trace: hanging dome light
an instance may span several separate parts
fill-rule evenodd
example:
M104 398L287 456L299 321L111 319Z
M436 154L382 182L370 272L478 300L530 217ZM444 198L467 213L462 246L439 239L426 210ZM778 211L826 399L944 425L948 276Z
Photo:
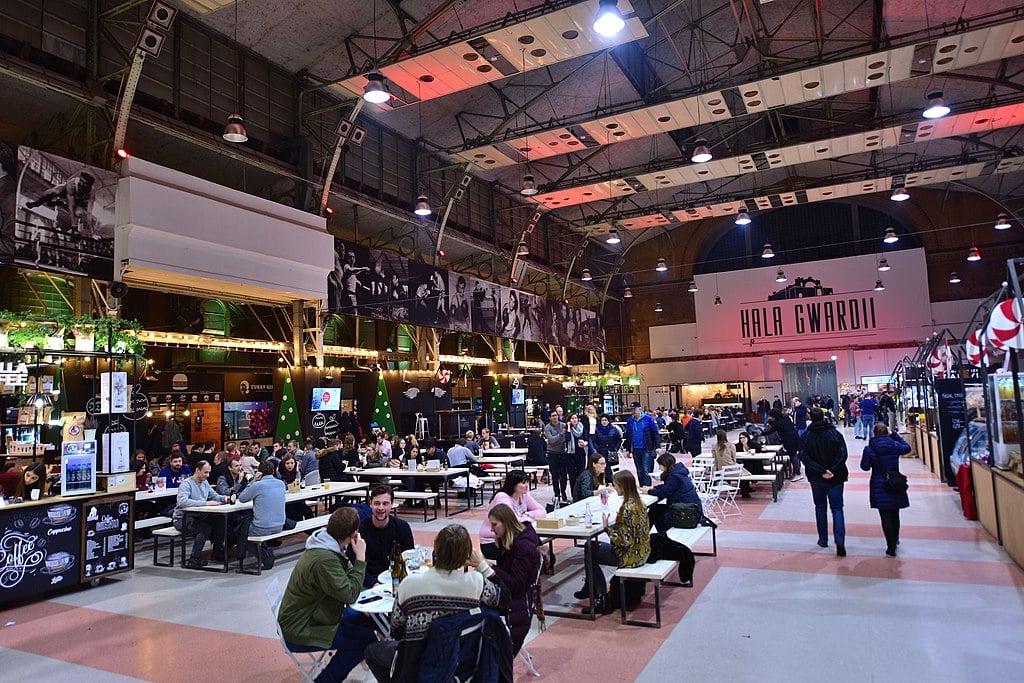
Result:
M736 225L744 226L751 223L751 219L749 213L744 210L739 212L735 220Z
M427 196L422 194L417 197L416 206L415 204L414 213L419 216L427 216L431 214L431 210Z
M877 269L881 272L887 272L892 269L888 263L886 258L882 258L878 263Z
M923 117L927 119L937 119L945 116L950 113L950 108L946 103L943 97L943 92L937 91L927 95L929 102L928 106L923 112Z
M900 185L895 188L891 196L891 200L894 201L900 202L908 200L910 196L905 186Z
M232 114L228 116L227 123L222 136L226 141L234 143L242 143L247 142L248 138L243 119L240 114Z
M523 175L520 194L524 196L535 196L538 192L535 177L533 174L528 173Z
M664 272L668 270L667 261L663 258L658 258L656 268L655 270L659 272Z
M520 241L517 250L517 256L528 256L530 253L529 247L525 241Z
M976 246L972 245L970 249L967 257L967 261L972 262L976 262L981 260L980 252Z
M592 274L589 268L584 268L582 272L581 279L583 281L588 282L593 280Z
M617 6L617 0L600 0L598 9L593 26L594 31L600 35L606 37L613 37L623 30L625 23L621 12Z
M616 229L612 228L609 232L606 238L606 243L611 244L618 244L622 241Z
M624 288L623 294L623 298L625 299L629 299L633 297L631 290L632 289L628 286Z
M874 291L884 291L885 289L884 285L880 279L877 279L874 287Z
M883 242L886 244L893 244L899 242L899 237L896 233L895 228L891 226L886 228L883 238Z
M761 256L764 259L772 259L775 255L771 246L769 243L765 243Z
M694 163L705 163L711 161L713 157L708 146L703 141L699 141L694 150L690 160Z
M780 269L777 274L775 281L779 283L786 282L788 279L784 273L784 271Z
M997 216L997 220L994 226L995 230L1003 231L1011 228L1011 225L1009 221L1007 213L1001 213Z
M369 103L378 104L382 104L390 100L391 95L387 90L384 84L384 76L377 72L370 72L366 77L368 81L363 90L363 99Z
M693 293L697 293L699 290L695 280L691 279L688 286L688 292Z
M722 300L720 296L716 295L714 300L713 305L718 306L722 305Z
M949 277L949 284L957 284L961 283L961 279L957 272L953 271Z
M655 313L660 313L664 310L662 305L660 302L656 302L654 309Z

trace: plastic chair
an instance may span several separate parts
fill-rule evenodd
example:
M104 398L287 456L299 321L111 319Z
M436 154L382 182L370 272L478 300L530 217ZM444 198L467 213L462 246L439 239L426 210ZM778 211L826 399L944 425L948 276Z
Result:
M530 674L536 677L540 677L540 673L535 667L533 663L533 657L524 645L521 649L518 656L524 663ZM534 587L539 591L545 559L542 554L538 565L538 569ZM536 600L532 600L530 606L531 610L535 610L536 604ZM542 631L544 627L543 621L541 627Z
M327 650L315 652L293 652L289 647L285 639L277 618L278 610L283 597L283 591L280 587L280 578L274 578L267 587L266 593L274 620L275 628L280 641L284 650L300 671L305 682L312 683L334 654L335 650ZM299 656L306 658L310 661L300 661Z
M713 505L717 514L723 518L734 514L742 515L742 511L735 501L735 497L740 489L740 480L743 470L743 465L738 464L726 466L717 471L711 489L716 495Z

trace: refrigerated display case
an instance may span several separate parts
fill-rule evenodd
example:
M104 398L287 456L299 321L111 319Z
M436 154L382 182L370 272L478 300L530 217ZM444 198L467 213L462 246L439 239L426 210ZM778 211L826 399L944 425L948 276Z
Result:
M1020 440L1020 387L1024 377L1024 373L1018 373L1015 381L1014 374L1007 372L997 372L988 376L988 392L990 409L991 443L992 465L1000 469L1010 471L1023 478Z

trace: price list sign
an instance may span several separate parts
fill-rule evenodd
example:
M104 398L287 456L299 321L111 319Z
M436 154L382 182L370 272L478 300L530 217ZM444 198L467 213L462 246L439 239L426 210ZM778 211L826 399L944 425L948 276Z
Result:
M80 507L76 504L62 502L48 505L15 505L0 509L0 603L27 598L66 585L76 585L79 581L80 547L82 523Z
M946 481L952 485L955 483L955 474L951 469L949 459L957 440L966 426L966 397L963 380L957 379L940 378L933 381L937 398L938 420L938 432L941 449L941 455Z
M131 505L129 497L87 503L83 506L85 539L82 569L83 581L87 581L120 571L132 568L131 539Z

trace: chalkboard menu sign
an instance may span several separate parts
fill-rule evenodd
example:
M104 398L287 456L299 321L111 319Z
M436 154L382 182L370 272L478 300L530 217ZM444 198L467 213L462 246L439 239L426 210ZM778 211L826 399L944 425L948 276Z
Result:
M79 583L79 557L82 534L81 507L76 503L60 502L46 505L23 505L9 506L0 510L0 603L34 596L57 587Z
M88 581L115 572L130 569L132 564L130 520L131 520L131 503L128 497L105 499L99 502L91 501L83 505L84 525L85 532L82 571L82 581Z
M951 471L950 458L956 442L966 425L966 398L963 381L959 379L935 379L934 386L937 398L938 419L937 423L942 463L942 470L945 474L945 481L951 485L955 485L955 473Z

